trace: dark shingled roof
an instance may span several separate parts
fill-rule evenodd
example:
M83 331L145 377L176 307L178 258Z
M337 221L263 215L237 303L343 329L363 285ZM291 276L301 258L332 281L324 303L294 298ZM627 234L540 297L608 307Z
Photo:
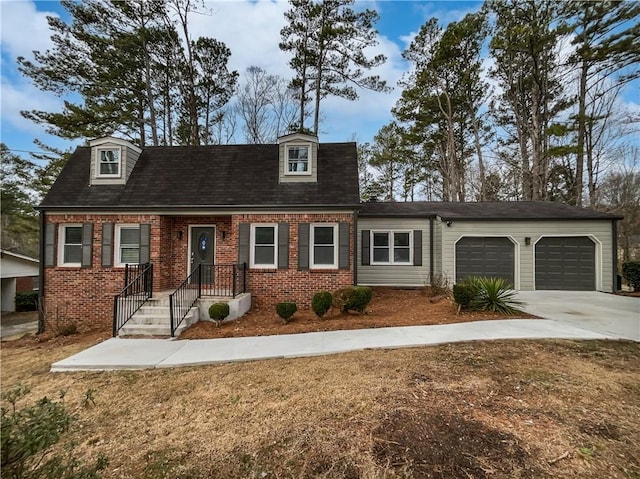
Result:
M607 220L621 219L622 217L589 209L577 207L559 203L536 201L519 201L515 202L467 202L463 203L451 202L370 202L361 204L359 216L368 217L433 217L438 216L445 220L572 220L605 219Z
M42 203L39 209L81 209L85 210L114 209L155 209L255 207L351 207L355 209L359 203L356 143L328 143L319 145L317 183L279 183L279 145L229 145L144 148L126 185L90 185L90 147L80 147L75 151Z

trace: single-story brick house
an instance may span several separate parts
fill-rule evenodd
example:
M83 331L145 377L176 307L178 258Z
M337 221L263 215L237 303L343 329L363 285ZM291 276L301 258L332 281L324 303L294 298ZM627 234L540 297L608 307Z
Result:
M16 311L15 297L17 293L28 292L38 289L39 269L39 263L38 259L6 250L0 250L1 299L1 308L2 312L12 312Z
M42 239L41 258L42 327L55 327L68 320L88 328L110 326L115 310L141 307L129 303L140 294L122 291L133 278L146 277L138 284L151 294L179 289L168 303L175 309L175 302L196 288L198 295L249 296L253 305L266 306L285 300L296 301L300 307L308 307L313 293L354 284L412 286L425 286L436 273L445 275L452 282L470 274L497 274L505 276L519 289L559 288L570 284L572 288L611 291L615 272L615 216L551 203L359 203L357 151L355 143L319 143L316 137L298 133L282 137L274 145L234 145L139 148L126 141L111 137L94 140L75 151L40 206Z

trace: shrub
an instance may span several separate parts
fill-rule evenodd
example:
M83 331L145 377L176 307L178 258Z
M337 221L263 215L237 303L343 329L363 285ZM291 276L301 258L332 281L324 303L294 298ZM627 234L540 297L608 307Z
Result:
M350 310L354 310L363 313L370 302L372 297L372 291L370 287L356 286L354 286L338 289L333 296L333 305L338 308L343 312L347 312Z
M57 335L60 336L71 336L78 333L77 323L73 322L69 322L59 327L58 326Z
M37 310L38 298L38 291L31 291L27 292L16 293L15 298L16 311L21 312L29 311L33 311Z
M460 309L465 309L469 308L474 297L476 292L472 284L465 282L454 284L453 288L453 292L454 300L458 305Z
M277 304L276 305L276 311L278 315L283 321L286 324L289 320L295 313L297 310L297 306L295 302L282 302Z
M623 263L622 268L622 274L634 291L640 290L640 261L632 261Z
M429 288L428 292L430 297L445 296L450 295L451 289L447 276L441 273L434 273L429 276Z
M214 303L208 308L209 317L216 322L217 326L229 315L230 311L229 305L226 303Z
M322 317L331 307L333 302L333 298L330 292L324 291L315 293L312 299L312 309L318 317Z
M470 278L469 282L475 291L473 298L470 305L473 310L480 311L489 311L504 314L511 314L517 311L517 307L523 303L515 299L517 292L513 290L513 286L503 278L491 277L480 277L478 278Z
M59 402L44 397L31 406L19 407L18 402L30 392L27 386L17 386L3 393L3 406L1 410L1 424L2 476L9 478L40 478L91 479L100 477L98 471L106 468L108 461L100 454L94 465L84 466L76 457L61 456L62 449L54 447L62 438L76 418L68 412L64 403L64 392L61 393Z

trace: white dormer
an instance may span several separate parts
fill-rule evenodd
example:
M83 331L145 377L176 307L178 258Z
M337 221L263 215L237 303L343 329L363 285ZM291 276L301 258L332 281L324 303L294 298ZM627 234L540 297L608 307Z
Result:
M289 182L293 183L298 182L317 182L317 164L318 140L316 136L309 135L301 133L294 133L278 138L279 150L279 182L284 183Z
M89 141L91 149L91 185L120 184L124 185L128 179L142 151L142 150L128 141L112 137L107 137Z

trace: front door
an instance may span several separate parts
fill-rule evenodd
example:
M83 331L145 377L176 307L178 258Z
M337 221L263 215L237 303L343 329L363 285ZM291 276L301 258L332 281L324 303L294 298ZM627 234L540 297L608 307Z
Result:
M191 230L191 237L190 268L191 272L195 271L198 265L202 265L202 280L203 284L213 284L213 270L215 247L215 227L195 226Z

